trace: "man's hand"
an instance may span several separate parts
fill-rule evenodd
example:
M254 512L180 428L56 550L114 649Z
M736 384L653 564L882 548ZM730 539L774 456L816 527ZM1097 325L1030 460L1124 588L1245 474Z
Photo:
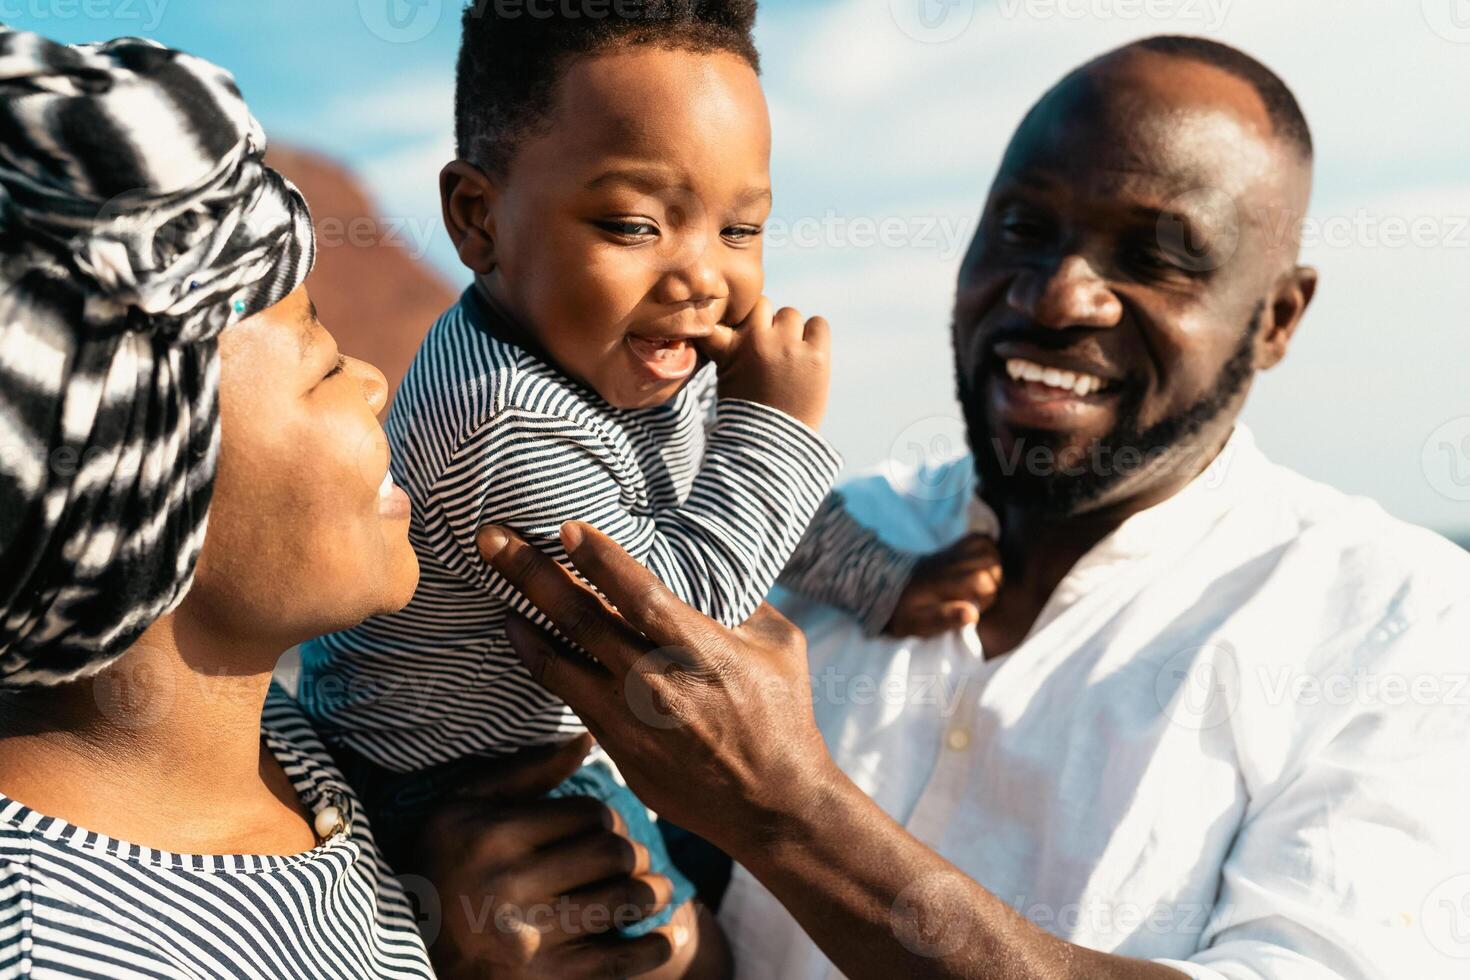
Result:
M710 337L699 342L700 350L718 366L720 396L758 402L780 410L815 429L821 425L827 407L830 373L830 332L827 322L819 316L804 320L800 311L787 307L773 313L770 300L762 296L746 319L734 327L719 325Z
M569 640L596 656L596 663L522 619L511 619L508 634L535 679L570 704L615 759L633 791L658 813L736 855L741 843L754 843L764 831L764 818L800 805L792 796L820 782L832 763L814 721L803 634L767 605L741 627L729 630L680 601L666 586L607 537L587 526L569 522L562 530L562 542L575 567L622 611L621 615L539 550L497 527L483 529L478 540L485 559L548 617Z
M690 908L670 926L638 939L623 940L609 930L655 914L671 900L672 883L649 872L648 852L625 836L623 822L611 808L592 798L541 798L579 768L592 743L585 735L556 749L526 752L512 762L496 764L481 778L464 788L427 820L417 848L418 869L438 890L444 923L431 951L440 977L511 980L633 977L654 970L674 959L693 939L693 912Z
M995 603L1002 581L1001 557L993 537L972 533L953 545L920 560L884 632L890 635L928 637L977 624L982 614Z
M532 675L574 707L618 764L633 789L654 809L728 851L784 905L844 975L860 980L918 976L947 980L1182 980L1183 974L1168 967L1095 952L1066 943L1037 927L896 823L834 766L814 723L803 635L766 605L742 627L729 630L692 609L608 538L581 524L562 527L564 548L579 571L617 606L620 614L546 555L497 527L482 528L478 544L486 560L550 619L564 636L597 658L595 662L522 619L511 620L509 636ZM952 950L934 950L914 938L933 935L961 937ZM915 890L915 882L935 883L937 887Z

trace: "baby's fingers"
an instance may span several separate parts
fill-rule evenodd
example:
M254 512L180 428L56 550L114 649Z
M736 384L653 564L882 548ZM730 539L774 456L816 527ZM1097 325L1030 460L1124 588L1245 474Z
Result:
M804 338L807 344L822 351L828 351L830 347L830 326L825 318L819 316L806 320Z
M979 621L980 611L972 601L951 601L938 604L926 604L921 607L899 611L884 632L897 637L914 637L925 639L945 634L971 626Z
M716 324L708 337L696 338L693 342L697 351L717 365L723 365L741 341L737 329L723 324Z
M999 568L986 567L980 569L968 570L947 580L941 590L944 599L948 602L972 603L981 613L987 610L996 602L1001 585Z
M966 601L950 601L940 606L934 619L937 626L935 633L943 633L973 625L979 622L981 611L974 603Z

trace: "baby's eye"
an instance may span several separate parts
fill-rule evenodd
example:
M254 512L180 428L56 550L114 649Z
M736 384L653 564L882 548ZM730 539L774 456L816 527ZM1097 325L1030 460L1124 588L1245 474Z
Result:
M598 227L617 236L628 239L643 239L657 236L659 230L649 222L634 220L609 220L597 222Z
M346 365L346 357L339 354L331 370L324 376L324 380L332 378L342 373Z
M760 226L750 225L737 225L722 229L722 236L728 240L737 243L744 243L761 235L763 230Z

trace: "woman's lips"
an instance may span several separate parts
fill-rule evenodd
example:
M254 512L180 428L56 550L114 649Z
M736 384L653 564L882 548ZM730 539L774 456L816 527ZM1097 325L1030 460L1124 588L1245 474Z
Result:
M385 474L383 481L379 488L378 499L378 505L379 513L382 517L392 519L408 519L411 515L411 503L407 494L393 482L391 474Z
M698 352L688 338L648 338L629 334L626 339L627 345L634 358L656 379L666 381L681 381L691 377L698 365Z

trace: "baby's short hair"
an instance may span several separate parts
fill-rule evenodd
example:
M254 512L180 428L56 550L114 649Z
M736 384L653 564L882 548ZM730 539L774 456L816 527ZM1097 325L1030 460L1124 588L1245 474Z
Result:
M759 59L753 37L757 0L471 0L463 15L462 44L457 67L456 134L458 156L497 176L503 175L520 144L550 113L557 84L572 58L620 45L654 45L701 52L726 52L739 56L759 72Z

